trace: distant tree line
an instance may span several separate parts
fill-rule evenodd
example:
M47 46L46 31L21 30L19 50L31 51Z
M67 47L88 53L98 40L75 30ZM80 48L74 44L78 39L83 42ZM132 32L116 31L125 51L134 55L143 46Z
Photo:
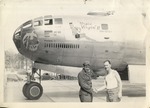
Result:
M10 51L5 51L5 69L25 69L31 67L32 61L28 59L19 53L15 53Z
M10 51L5 51L5 67L6 71L7 71L11 70L9 71L13 72L13 70L18 70L16 69L22 70L31 69L32 67L32 61L29 59L25 57L19 53L15 53ZM73 80L77 79L76 77L65 75L61 75L59 74L53 79L58 80L62 80L64 79L69 80ZM54 75L43 75L43 81L44 79L46 80L47 78L51 78L49 77ZM23 70L22 72L24 72Z

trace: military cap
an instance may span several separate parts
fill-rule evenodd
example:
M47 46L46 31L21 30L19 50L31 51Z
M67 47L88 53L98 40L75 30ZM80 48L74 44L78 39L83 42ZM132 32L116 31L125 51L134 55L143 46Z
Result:
M89 61L85 61L83 64L83 66L90 66L90 62Z

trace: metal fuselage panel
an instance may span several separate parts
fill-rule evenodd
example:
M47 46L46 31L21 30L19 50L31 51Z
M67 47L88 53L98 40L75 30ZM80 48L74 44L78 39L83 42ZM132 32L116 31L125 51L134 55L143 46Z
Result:
M116 19L107 18L103 18L99 17L94 20L91 16L89 17L77 17L58 16L50 18L54 21L59 20L63 22L59 24L54 23L50 25L44 25L34 26L34 21L31 22L32 26L25 28L21 27L21 31L20 48L18 48L19 52L25 56L33 60L34 61L47 64L78 67L82 67L83 61L87 60L91 62L91 66L93 70L97 70L103 67L103 62L108 59L112 61L112 67L119 70L123 70L128 64L145 64L145 47L143 41L126 40L129 36L127 37L121 33L124 28L120 28L120 26L116 25ZM56 18L63 18L60 20ZM41 18L40 20L45 21Z

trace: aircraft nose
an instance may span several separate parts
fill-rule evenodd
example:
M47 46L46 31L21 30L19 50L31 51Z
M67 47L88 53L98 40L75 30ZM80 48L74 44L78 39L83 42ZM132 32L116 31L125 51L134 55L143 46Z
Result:
M20 27L17 29L16 30L13 35L13 40L18 50L21 46L21 27Z
M26 32L29 32L33 30L32 27L32 20L29 20L27 21L20 26L16 29L13 35L13 40L18 50L22 48L21 47L23 43L23 38ZM26 40L26 39L25 38L25 40Z

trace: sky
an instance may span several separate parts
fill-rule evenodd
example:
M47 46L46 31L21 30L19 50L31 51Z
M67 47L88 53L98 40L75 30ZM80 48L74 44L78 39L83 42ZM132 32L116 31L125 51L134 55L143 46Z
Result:
M69 14L75 15L79 15L86 14L91 11L105 11L114 10L114 9L118 11L125 10L124 12L133 14L134 12L137 13L142 13L143 11L150 12L149 9L148 4L150 3L149 0L87 0L86 4L85 2L84 4L84 0L1 0L0 3L0 17L1 33L4 43L4 50L9 50L14 52L18 52L12 40L13 36L12 38L14 32L18 27L20 25L26 21L43 15L57 14L62 15L71 15ZM139 14L136 19L138 19L142 20L142 15ZM125 17L123 13L118 17ZM143 23L141 20L141 24Z

